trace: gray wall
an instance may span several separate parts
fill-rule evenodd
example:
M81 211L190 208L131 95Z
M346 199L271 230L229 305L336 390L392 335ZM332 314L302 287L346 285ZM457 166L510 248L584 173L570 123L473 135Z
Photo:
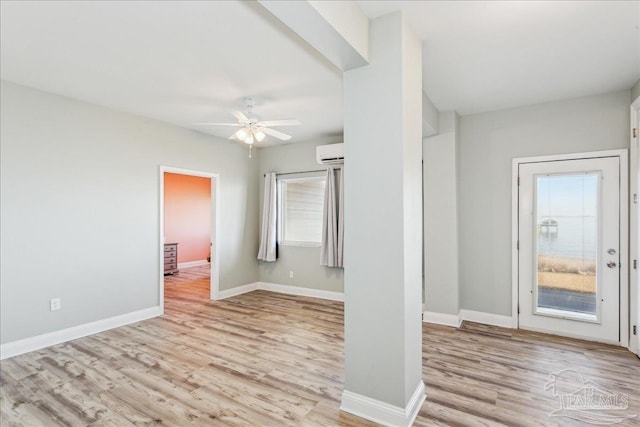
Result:
M439 114L439 135L423 139L423 144L424 240L424 293L425 311L450 314L458 315L459 310L458 243L457 171L459 135L459 116L454 112L444 112Z
M406 409L411 396L422 383L421 367L422 231L422 95L422 64L420 43L401 12L394 12L370 21L370 64L344 72L345 203L344 255L345 263L345 390ZM343 395L343 406L350 404L348 395Z
M1 94L1 266L1 338L4 343L159 305L159 165L220 173L220 288L225 289L257 281L258 201L257 158L249 159L245 147L188 130L2 81ZM62 310L49 312L49 298L62 298Z
M289 285L338 292L343 292L343 269L331 268L320 266L320 247L307 247L279 245L279 256L277 262L259 262L259 281L264 282ZM343 142L339 140L328 140L323 142L312 142L281 145L260 149L259 176L257 180L260 190L260 213L262 209L262 204L264 185L264 173L273 171L278 173L325 169L316 162L316 146L325 144ZM288 277L291 270L294 274L294 278Z
M520 157L628 148L630 90L619 92L462 117L460 121L459 186L460 280L461 308L505 315L511 315L511 167L513 158Z
M631 89L631 96L630 100L631 102L635 101L639 96L640 98L640 81L639 79Z

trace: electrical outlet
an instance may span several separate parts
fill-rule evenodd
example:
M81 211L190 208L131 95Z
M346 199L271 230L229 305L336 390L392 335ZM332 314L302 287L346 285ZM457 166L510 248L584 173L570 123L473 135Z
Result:
M289 278L294 278L294 273L293 271L289 271Z
M55 298L50 300L50 310L53 311L60 310L61 308L61 302L60 298Z

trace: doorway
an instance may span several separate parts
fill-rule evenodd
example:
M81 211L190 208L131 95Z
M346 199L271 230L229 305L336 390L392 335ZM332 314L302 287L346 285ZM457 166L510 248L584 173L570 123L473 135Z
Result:
M625 278L627 269L627 230L625 213L626 187L623 177L626 171L626 151L570 156L517 159L517 255L517 318L519 328L603 342L626 345L628 337L628 282Z
M161 166L159 172L160 192L159 217L160 221L159 234L159 261L160 269L159 292L160 304L164 313L165 291L165 277L173 283L178 283L186 277L207 275L209 300L218 293L219 281L219 268L218 215L219 176L215 173L163 166ZM167 256L175 256L175 261L170 257L167 265ZM195 216L193 211L200 211Z

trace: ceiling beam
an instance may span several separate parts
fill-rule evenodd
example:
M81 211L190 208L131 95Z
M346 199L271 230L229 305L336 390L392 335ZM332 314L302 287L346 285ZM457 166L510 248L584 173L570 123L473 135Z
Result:
M368 64L369 36L369 20L356 3L351 1L299 1L277 0L258 0L258 2L341 70L345 71Z

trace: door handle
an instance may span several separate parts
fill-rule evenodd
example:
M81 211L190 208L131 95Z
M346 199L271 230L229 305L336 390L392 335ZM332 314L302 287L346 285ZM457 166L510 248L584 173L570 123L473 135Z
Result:
M607 267L611 268L615 268L617 267L617 263L614 261L610 261L606 264L607 266Z

